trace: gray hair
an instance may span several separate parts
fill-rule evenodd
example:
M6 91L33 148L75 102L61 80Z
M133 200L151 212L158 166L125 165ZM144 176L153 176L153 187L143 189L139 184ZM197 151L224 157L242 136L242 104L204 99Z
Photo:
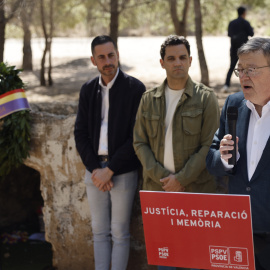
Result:
M267 38L257 37L249 40L238 49L237 53L238 57L243 54L248 54L246 53L261 51L265 57L269 65L270 65L270 38Z

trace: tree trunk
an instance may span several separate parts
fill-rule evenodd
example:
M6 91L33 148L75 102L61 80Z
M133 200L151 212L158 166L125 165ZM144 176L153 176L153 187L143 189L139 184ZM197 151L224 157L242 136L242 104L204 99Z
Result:
M48 42L46 38L45 39L45 48L43 52L43 55L41 61L40 79L40 85L42 86L46 86L45 71L45 66L46 56L48 48Z
M181 35L180 28L180 22L178 18L177 9L177 0L169 0L170 10L170 12L173 23L175 30L175 34L177 35Z
M182 13L182 17L181 22L178 18L177 9L177 0L169 0L170 8L170 12L171 16L174 26L176 35L187 37L186 24L187 17L189 5L190 0L185 0L184 7Z
M188 36L187 35L187 31L186 27L187 21L187 17L189 6L190 0L185 0L184 7L182 13L182 20L180 22L180 34L181 32L184 37Z
M52 72L52 65L51 50L51 46L52 42L50 40L49 44L48 48L49 46L48 52L49 56L49 60L48 75L48 82L49 86L52 86L53 85L52 74L51 76Z
M110 36L117 46L118 34L118 28L119 22L118 24L119 19L118 2L118 0L111 0L110 6L111 8L110 13L111 11L110 24Z
M51 76L52 70L52 64L51 49L53 34L53 6L54 0L50 0L50 25L49 42L48 46L49 60L48 77L48 82L49 86L51 86L53 85L52 74Z
M12 6L9 6L10 12L11 13L7 16L6 17L5 10L5 4L9 1L4 0L0 0L0 62L3 62L4 58L4 53L5 35L5 29L7 22L13 18L16 11L21 5L22 4L24 0L18 0L15 2L14 2ZM10 4L9 2L8 4Z
M26 7L22 10L21 15L21 17L24 34L23 41L23 59L22 66L23 70L27 70L31 71L33 70L32 61L32 57L31 38L31 34L30 27L32 15L32 11L28 12L28 7Z
M5 30L6 22L4 8L5 1L1 1L0 6L0 62L3 62L4 58L4 52L5 36Z
M45 66L46 56L48 49L48 37L46 27L45 17L44 10L44 0L40 0L40 6L41 20L43 32L45 40L45 47L43 53L43 55L41 61L40 79L40 85L42 86L46 86L45 71Z
M44 0L40 0L40 4L41 20L43 32L45 40L45 46L41 62L40 80L40 84L43 86L47 85L46 84L45 73L45 65L47 52L49 55L48 78L48 82L49 86L53 85L53 82L51 74L52 69L51 52L51 47L53 35L53 6L54 0L50 0L49 5L49 31L49 35L48 33L46 25L45 13L44 4Z
M201 11L200 0L194 0L194 5L195 21L196 31L195 29L196 35L196 40L198 53L200 66L201 74L201 82L206 85L209 86L209 76L208 69L204 53L203 45L202 40L202 18Z

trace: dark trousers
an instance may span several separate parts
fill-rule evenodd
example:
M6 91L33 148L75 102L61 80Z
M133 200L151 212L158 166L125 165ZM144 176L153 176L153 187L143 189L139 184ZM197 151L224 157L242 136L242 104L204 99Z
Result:
M254 241L255 261L256 270L270 270L270 234L258 234L254 233L253 237Z
M228 72L227 75L225 83L225 86L226 84L229 88L230 84L230 81L233 71L234 70L237 63L238 59L237 53L238 47L234 47L232 46L230 50L230 67Z

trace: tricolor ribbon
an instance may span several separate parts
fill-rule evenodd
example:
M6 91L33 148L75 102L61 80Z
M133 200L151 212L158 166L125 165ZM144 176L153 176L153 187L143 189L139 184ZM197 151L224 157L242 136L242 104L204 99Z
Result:
M23 89L17 89L8 92L4 94L0 95L0 119L4 118L4 117L17 111L25 110L29 110L30 108L29 104L26 97L25 92Z

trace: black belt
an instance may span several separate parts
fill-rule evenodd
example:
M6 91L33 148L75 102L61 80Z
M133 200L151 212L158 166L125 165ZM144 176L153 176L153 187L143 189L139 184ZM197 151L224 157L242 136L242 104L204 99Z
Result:
M98 157L100 162L105 162L109 161L109 156L107 155L99 155Z

